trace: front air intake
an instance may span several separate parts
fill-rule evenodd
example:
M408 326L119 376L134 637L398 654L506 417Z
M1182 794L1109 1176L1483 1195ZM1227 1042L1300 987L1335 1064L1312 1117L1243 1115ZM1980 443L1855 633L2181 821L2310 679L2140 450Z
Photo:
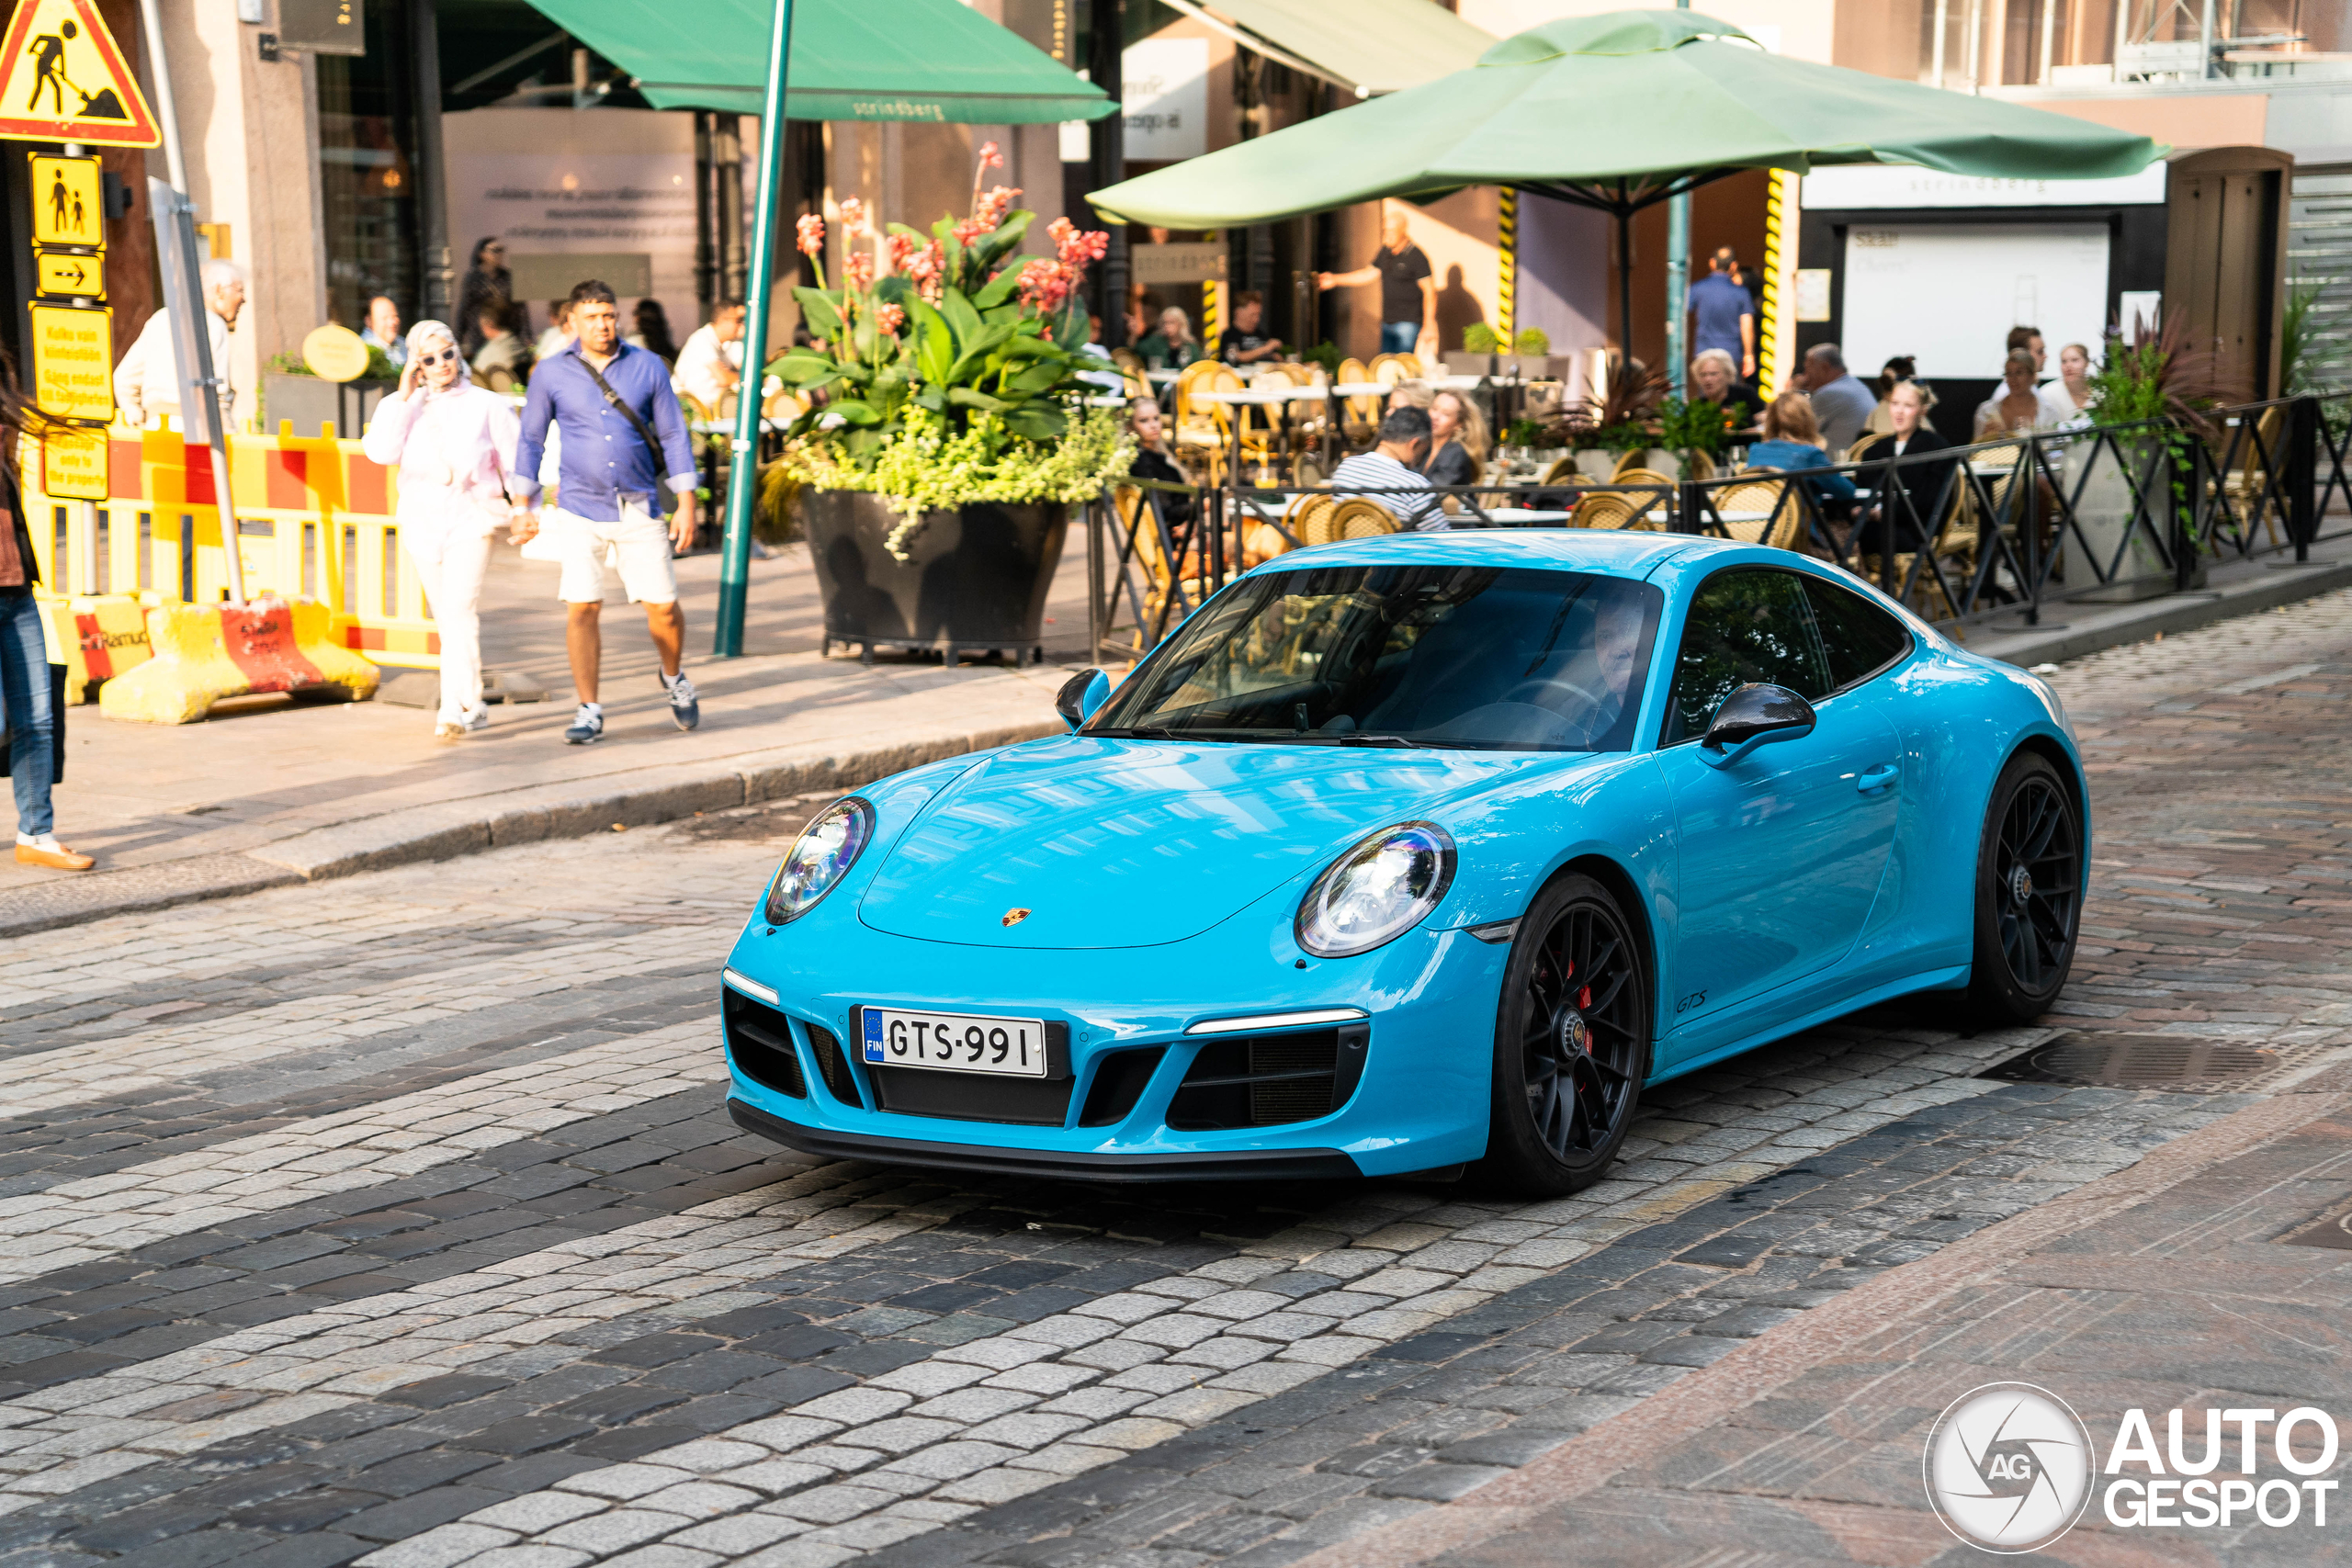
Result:
M727 1049L734 1066L749 1078L776 1092L797 1099L806 1097L806 1084L786 1015L728 987L722 987L722 1021Z
M1353 1094L1368 1049L1369 1025L1352 1024L1334 1028L1219 1040L1201 1047L1171 1102L1166 1122L1171 1129L1185 1131L1227 1130L1286 1124L1316 1119L1341 1108Z

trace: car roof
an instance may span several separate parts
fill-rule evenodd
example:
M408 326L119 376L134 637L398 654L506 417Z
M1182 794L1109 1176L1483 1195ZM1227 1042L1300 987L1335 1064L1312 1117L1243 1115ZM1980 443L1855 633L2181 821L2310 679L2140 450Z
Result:
M1333 543L1286 553L1257 569L1262 572L1335 566L1425 564L1453 565L1507 565L1525 568L1581 570L1637 579L1645 577L1664 561L1679 554L1722 548L1726 542L1662 532L1586 529L1478 529L1408 532Z

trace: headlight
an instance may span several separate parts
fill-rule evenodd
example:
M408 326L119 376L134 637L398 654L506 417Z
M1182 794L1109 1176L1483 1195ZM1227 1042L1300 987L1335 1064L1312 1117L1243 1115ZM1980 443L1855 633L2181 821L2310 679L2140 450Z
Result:
M1322 957L1342 957L1367 952L1396 938L1422 919L1442 899L1453 874L1457 855L1453 839L1432 823L1414 822L1388 828L1360 841L1331 864L1309 888L1297 912L1295 928L1300 946Z
M830 807L800 834L787 853L774 880L766 901L765 919L772 924L785 924L807 912L842 880L873 836L874 811L869 803L853 795Z

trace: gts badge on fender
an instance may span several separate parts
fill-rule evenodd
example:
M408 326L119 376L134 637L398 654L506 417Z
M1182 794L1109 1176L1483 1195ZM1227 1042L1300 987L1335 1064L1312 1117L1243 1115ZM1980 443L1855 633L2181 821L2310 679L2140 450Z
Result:
M1678 1016L1702 1007L1706 1002L1707 991L1701 990L1690 994L1679 999L1675 1010Z

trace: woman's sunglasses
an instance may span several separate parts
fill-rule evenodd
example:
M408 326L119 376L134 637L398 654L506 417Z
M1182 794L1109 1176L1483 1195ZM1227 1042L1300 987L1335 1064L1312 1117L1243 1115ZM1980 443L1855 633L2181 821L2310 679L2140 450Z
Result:
M421 366L429 367L447 361L456 361L460 356L455 348L436 353L424 353L418 355L418 362Z

